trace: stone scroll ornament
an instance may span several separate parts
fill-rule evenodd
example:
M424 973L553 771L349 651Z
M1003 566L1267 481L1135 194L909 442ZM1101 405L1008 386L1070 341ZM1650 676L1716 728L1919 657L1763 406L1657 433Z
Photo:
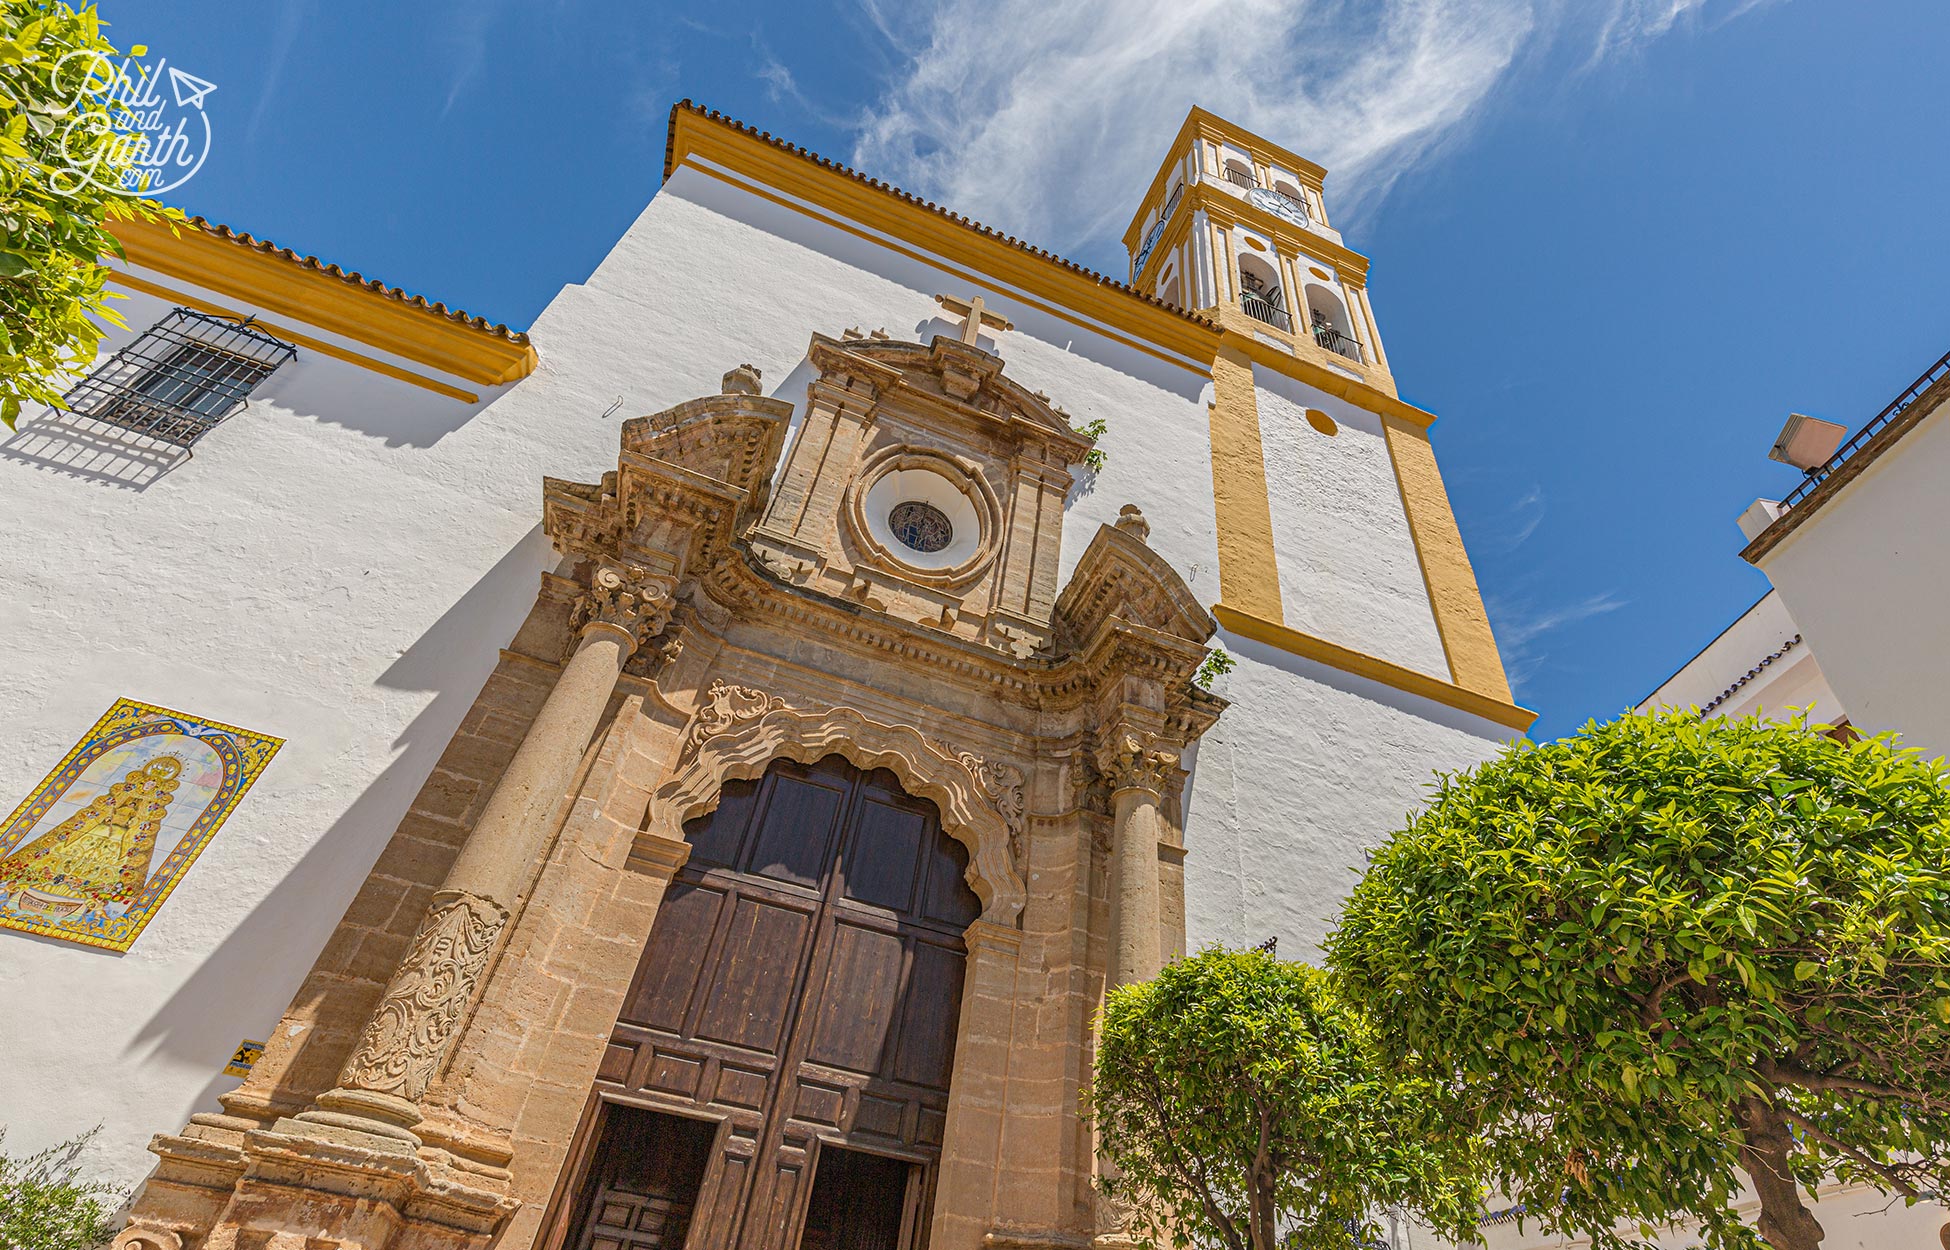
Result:
M579 639L590 625L607 625L628 633L637 647L661 632L668 623L675 605L673 579L654 575L637 568L606 565L598 568L592 577L590 588L577 599L570 621L571 634Z
M687 761L696 755L705 742L741 723L785 706L782 699L749 687L731 684L719 679L712 682L680 744L679 762Z
M436 899L414 943L396 973L340 1078L341 1086L388 1094L416 1102L424 1095L438 1069L448 1041L461 1022L509 913L494 902L468 893L443 891Z
M1024 788L1026 777L1022 769L1005 762L993 761L972 752L961 751L952 753L976 780L984 795L1002 818L1008 831L1011 854L1019 870L1023 865L1025 850L1023 839L1026 811Z

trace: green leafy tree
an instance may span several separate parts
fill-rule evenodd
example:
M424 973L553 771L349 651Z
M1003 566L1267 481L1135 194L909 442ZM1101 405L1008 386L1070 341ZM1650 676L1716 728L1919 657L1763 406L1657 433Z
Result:
M0 1149L0 1246L10 1250L92 1250L108 1241L115 1231L111 1219L111 1188L103 1183L81 1180L78 1162L80 1153L98 1130L92 1130L78 1138L29 1156L13 1158Z
M1746 1173L1762 1200L1757 1235L1779 1250L1813 1250L1824 1234L1800 1194L1828 1173L1911 1199L1950 1190L1950 797L1935 765L1883 738L1839 743L1806 723L1706 720L1677 713L1628 716L1543 747L1525 744L1442 784L1433 804L1375 855L1330 941L1330 964L1379 1021L1390 1054L1428 1062L1454 1103L1483 1127L1492 1177L1546 1227L1604 1248L1628 1245L1631 1225L1694 1224L1709 1247L1754 1246L1757 1234L1730 1210Z
M59 398L63 373L92 359L103 331L99 321L123 324L108 304L102 255L123 255L104 223L119 218L181 216L133 193L114 189L139 152L116 131L124 110L104 93L83 91L86 78L122 56L102 35L96 11L45 0L0 0L0 418L11 428L25 402L52 404Z
M1382 1207L1404 1206L1447 1235L1460 1239L1471 1232L1479 1192L1469 1180L1469 1144L1436 1121L1421 1084L1400 1080L1378 1056L1367 1021L1336 996L1325 973L1263 952L1212 949L1168 965L1154 981L1118 988L1105 999L1092 1096L1103 1151L1116 1169L1101 1182L1109 1197L1130 1207L1133 1233L1152 1244L1222 1246L1232 1250L1349 1250L1376 1237L1375 1215Z

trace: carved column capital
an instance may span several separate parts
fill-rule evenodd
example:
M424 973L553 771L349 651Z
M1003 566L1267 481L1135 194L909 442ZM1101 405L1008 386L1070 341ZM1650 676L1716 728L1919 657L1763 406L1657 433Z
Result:
M631 566L603 565L596 569L589 588L578 597L571 616L571 632L580 639L592 628L606 627L626 634L633 649L664 630L675 606L674 594L675 578Z
M1180 763L1179 751L1165 746L1155 738L1126 729L1116 730L1099 748L1095 762L1098 770L1108 782L1113 793L1124 790L1140 790L1155 798L1163 797Z

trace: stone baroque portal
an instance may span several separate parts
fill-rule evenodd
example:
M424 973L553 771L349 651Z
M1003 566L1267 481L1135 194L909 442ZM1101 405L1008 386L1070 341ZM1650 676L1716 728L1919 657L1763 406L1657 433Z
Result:
M502 1247L973 1250L984 1245L1077 1245L1106 1230L1092 1196L1093 1146L1080 1102L1102 986L1144 975L1184 942L1179 812L1183 754L1225 706L1191 682L1215 623L1148 543L1136 509L1095 533L1065 588L1057 585L1064 500L1088 440L972 342L813 337L804 422L780 464L791 403L762 395L757 369L727 373L724 392L626 423L616 469L595 483L545 482L544 526L564 556L477 709L520 707L525 731L455 852L425 868L415 909L374 930L362 894L241 1089L155 1148L163 1161L137 1204L123 1244L232 1250L304 1230L306 1250Z

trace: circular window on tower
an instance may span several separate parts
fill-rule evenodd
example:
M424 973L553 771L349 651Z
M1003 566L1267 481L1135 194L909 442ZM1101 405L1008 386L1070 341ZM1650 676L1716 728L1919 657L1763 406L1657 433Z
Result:
M911 500L897 504L888 515L888 525L894 537L905 546L917 552L929 554L939 552L947 548L953 540L953 527L948 516L937 507L922 501Z

